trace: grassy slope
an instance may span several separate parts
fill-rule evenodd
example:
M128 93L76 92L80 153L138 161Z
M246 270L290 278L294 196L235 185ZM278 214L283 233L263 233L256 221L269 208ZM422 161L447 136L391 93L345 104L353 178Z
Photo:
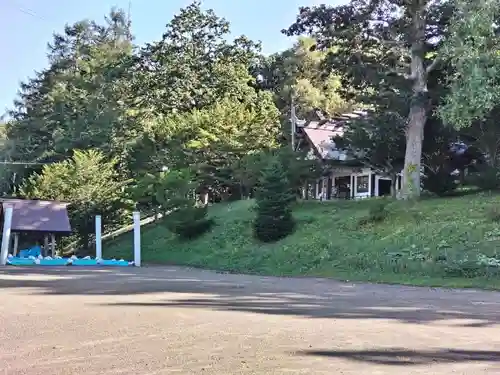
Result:
M479 276L469 277L453 274L450 270L467 258L475 260L478 255L496 256L497 248L500 244L500 225L488 219L488 212L495 206L500 207L500 196L476 195L455 198L425 200L412 207L404 202L393 202L389 208L391 216L380 224L359 225L360 220L366 217L370 206L377 204L375 200L335 202L304 202L297 205L293 213L298 221L298 229L294 234L274 244L259 244L251 237L252 201L242 201L216 205L209 211L218 224L213 231L192 242L180 242L160 225L150 225L142 230L143 263L186 265L233 272L288 276L297 275L334 277L340 279L403 283L421 285L500 287L500 275L483 267ZM132 234L127 234L103 245L105 256L130 259L132 252Z

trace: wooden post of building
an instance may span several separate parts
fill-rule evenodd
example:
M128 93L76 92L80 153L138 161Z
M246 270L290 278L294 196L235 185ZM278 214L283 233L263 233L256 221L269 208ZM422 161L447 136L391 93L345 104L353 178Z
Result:
M49 243L48 236L46 233L44 236L44 243L43 254L41 255L46 256L48 255L48 249Z
M51 237L51 255L53 258L56 254L56 245L55 236L52 232Z
M19 241L19 233L15 232L17 233L14 233L14 238L13 251L13 255L14 257L17 256Z

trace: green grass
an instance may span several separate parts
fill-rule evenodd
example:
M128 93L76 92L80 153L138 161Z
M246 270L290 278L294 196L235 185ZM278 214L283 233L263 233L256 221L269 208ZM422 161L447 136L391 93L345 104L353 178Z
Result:
M296 233L274 244L261 244L252 239L253 201L243 201L214 205L208 214L216 220L216 225L212 231L193 241L182 242L165 229L160 223L144 227L142 233L142 259L145 264L167 264L184 265L231 272L283 276L317 276L348 280L436 286L500 288L500 267L485 264L477 261L483 256L500 259L500 224L492 218L492 212L500 210L500 195L481 194L443 199L429 199L413 204L406 202L393 202L388 206L389 216L380 223L359 224L368 217L369 209L378 204L379 200L328 202L317 202L313 201L298 203L294 210L294 215L298 223ZM104 244L104 256L130 259L132 255L132 234L127 234Z

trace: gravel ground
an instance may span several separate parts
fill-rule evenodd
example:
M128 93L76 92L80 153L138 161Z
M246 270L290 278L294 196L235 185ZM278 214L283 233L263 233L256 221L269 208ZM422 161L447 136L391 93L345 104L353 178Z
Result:
M139 269L11 268L0 270L0 315L4 319L0 331L0 374L58 375L159 374L307 374L378 375L423 374L427 375L462 374L469 375L500 374L500 294L473 290L459 291L439 289L342 283L320 279L290 279L218 274L213 272L175 268L152 267Z

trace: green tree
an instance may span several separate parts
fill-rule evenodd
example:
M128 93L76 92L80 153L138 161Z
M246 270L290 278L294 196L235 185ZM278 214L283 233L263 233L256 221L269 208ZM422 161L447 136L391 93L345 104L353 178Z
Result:
M275 103L281 114L282 130L286 144L290 144L290 112L293 98L297 116L302 119L310 120L317 109L321 110L327 117L347 112L360 105L342 96L343 90L341 77L336 71L325 74L322 68L322 62L327 55L328 51L310 49L316 44L315 38L305 37L299 37L297 42L290 48L284 51L260 58L259 63L255 64L252 69L254 75L259 77L259 87L272 92Z
M0 160L4 161L7 163L0 166L0 191L2 194L7 196L12 195L15 185L17 178L16 170L15 165L10 165L6 162L12 161L11 156L13 152L11 144L8 140L7 135L7 129L11 121L5 122L0 120Z
M249 198L253 197L256 188L258 184L261 173L264 167L269 163L270 153L262 151L248 154L237 160L232 166L232 177L235 183L238 187L241 198Z
M441 62L441 56L436 53L440 44L446 35L446 28L454 8L452 2L447 2L424 0L351 0L349 4L334 7L325 5L301 8L295 23L284 31L287 35L309 34L315 37L319 49L336 48L329 52L324 64L325 72L338 71L349 86L359 94L358 99L371 106L376 110L381 101L396 94L409 98L409 104L406 137L403 196L407 198L419 196L420 190L420 182L423 133L429 110L429 91L428 78ZM399 108L391 109L399 113Z
M237 184L243 191L242 196L247 197L251 195L260 186L262 172L269 163L275 159L279 160L285 171L287 180L292 191L297 196L304 195L302 190L308 181L316 180L322 175L323 169L321 163L316 159L311 159L307 157L307 151L292 151L289 146L279 148L253 153L246 155L237 161L237 162L232 168L233 177Z
M497 106L500 99L500 56L499 52L500 42L498 35L499 27L497 22L500 15L500 0L473 1L469 0L456 0L457 9L452 19L450 27L450 35L445 41L441 51L442 55L449 61L454 70L449 79L451 89L438 113L447 124L460 128L468 127L479 121L485 120L491 111Z
M269 92L256 89L255 80L249 73L249 66L259 53L259 45L242 36L231 42L227 40L230 32L228 21L218 17L212 10L203 10L198 2L194 2L180 11L167 26L162 39L143 48L139 54L133 67L135 90L142 116L152 118L144 128L144 132L134 144L130 160L130 169L155 174L164 166L174 170L190 167L196 174L199 192L206 197L210 191L215 196L225 195L234 185L232 167L243 156L263 149L275 147L279 131L279 113Z
M204 11L197 1L184 8L168 25L161 40L147 45L134 55L129 21L122 11L113 10L102 25L92 21L82 21L66 27L63 33L55 35L48 52L50 66L21 86L21 94L12 113L14 121L6 126L11 159L47 162L63 161L70 157L74 149L100 149L107 157L118 160L118 170L123 177L132 177L143 183L148 175L156 175L165 167L174 170L190 167L195 171L200 190L221 193L229 189L233 183L231 166L244 155L275 147L279 131L279 113L275 107L271 93L256 88L255 79L249 72L249 66L259 53L259 45L243 37L228 42L229 23L210 10ZM15 171L27 175L33 171L40 172L38 167ZM150 195L146 204L156 206Z
M226 20L217 16L213 10L203 10L199 1L195 1L183 9L167 25L161 41L149 44L142 50L135 65L137 78L135 89L138 95L138 103L145 109L165 114L175 111L180 112L203 108L214 104L223 98L229 97L235 99L244 100L256 90L248 83L256 80L250 76L248 69L251 61L257 56L260 46L243 36L231 42L226 41L230 34L230 25Z
M327 55L327 51L311 50L316 42L313 38L299 37L298 41L289 49L260 59L260 64L254 68L254 74L259 75L262 87L273 92L275 96L275 101L277 106L283 114L289 114L292 94L294 95L297 113L300 117L307 117L312 110L319 108L331 115L349 110L351 103L347 102L340 94L341 90L341 77L334 72L327 75L323 74L321 63Z
M136 208L149 213L153 213L157 219L157 217L161 210L161 203L158 199L157 191L161 191L167 171L163 171L156 174L146 173L142 176L138 176L134 179L134 183L130 187L130 192L132 197L136 203Z
M275 157L262 172L260 183L256 199L256 209L257 215L254 222L254 236L259 240L263 242L273 242L285 237L294 231L295 223L292 213L291 204L295 201L296 197L293 193L287 178L287 174L281 162Z
M429 120L424 133L425 141L423 149L423 167L424 175L422 181L422 185L423 189L439 196L443 196L458 188L457 177L453 172L456 170L463 171L467 165L463 158L457 152L456 146L460 144L458 134L453 127L443 125L436 116L432 116Z
M18 196L34 199L47 199L70 203L69 212L71 225L79 243L85 250L91 247L95 225L95 216L101 214L105 232L124 224L133 205L124 193L127 182L120 179L116 170L117 160L107 161L104 155L96 150L81 151L75 150L72 159L44 166L40 173L35 173L25 180L18 190Z
M123 166L126 157L128 142L136 137L138 124L133 119L133 112L129 106L132 93L130 89L127 62L132 53L132 38L130 34L130 22L122 10L112 10L103 25L92 21L82 21L65 27L64 32L56 34L48 49L49 67L21 85L20 95L11 114L15 120L8 124L7 135L13 151L11 159L18 160L40 161L49 162L60 161L70 157L74 149L98 148L110 156L117 157Z
M286 176L293 193L297 196L305 196L304 188L308 182L317 180L323 173L325 167L327 168L323 163L315 158L309 158L306 150L302 151L293 151L287 146L275 151L274 154L283 166L286 172Z
M484 158L484 163L475 179L475 184L483 188L498 188L499 184L498 171L500 164L500 127L497 120L500 109L499 103L500 97L500 72L498 67L500 63L500 56L499 52L500 43L498 21L500 14L500 1L496 0L475 1L465 0L455 0L457 9L450 23L450 35L444 42L440 52L449 62L452 70L448 78L449 90L437 112L441 118L446 124L459 130L462 137L469 145L480 150Z
M247 97L245 103L237 100L223 99L218 103L199 110L195 109L188 112L176 113L164 117L155 130L155 139L160 140L168 151L162 163L172 169L191 168L196 174L199 185L199 190L206 192L210 191L220 193L234 182L232 176L232 166L245 155L276 147L279 128L278 113L268 93L263 92L257 93L253 92L251 97Z

